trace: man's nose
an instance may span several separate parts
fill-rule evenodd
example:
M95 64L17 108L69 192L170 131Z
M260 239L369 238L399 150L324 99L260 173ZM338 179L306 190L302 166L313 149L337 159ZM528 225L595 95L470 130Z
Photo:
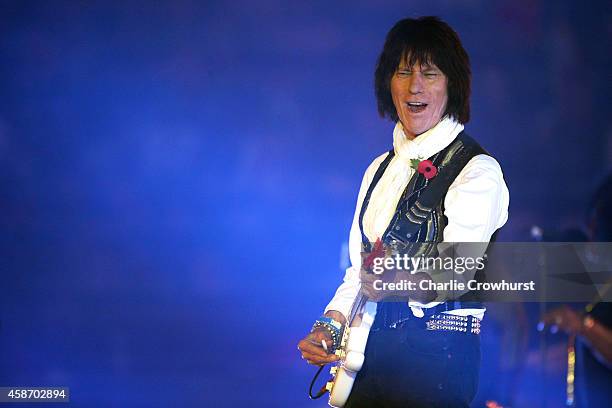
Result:
M411 94L418 94L422 92L423 90L423 80L422 76L420 72L416 72L411 75L409 86L409 90Z

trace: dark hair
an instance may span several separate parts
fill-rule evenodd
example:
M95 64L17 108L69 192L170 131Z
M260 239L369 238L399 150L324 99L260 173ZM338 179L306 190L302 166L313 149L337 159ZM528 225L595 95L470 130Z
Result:
M462 124L468 123L470 116L470 108L469 104L471 76L469 58L456 33L450 26L437 17L429 16L416 19L408 18L398 21L388 33L382 52L379 57L375 73L375 91L379 113L382 117L386 116L395 121L399 119L391 96L390 83L392 77L398 68L402 58L407 58L406 63L410 68L417 62L422 65L434 64L444 73L448 80L447 84L448 100L444 115L449 115Z

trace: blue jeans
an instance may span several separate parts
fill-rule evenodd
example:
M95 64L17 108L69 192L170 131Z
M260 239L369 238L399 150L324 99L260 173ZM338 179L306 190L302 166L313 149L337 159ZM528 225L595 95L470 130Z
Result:
M468 407L477 392L480 364L480 335L446 331L427 331L423 319L415 318L402 323L398 328L377 329L370 333L365 353L365 362L355 381L353 389L346 404L347 408L401 407L405 408L428 407Z

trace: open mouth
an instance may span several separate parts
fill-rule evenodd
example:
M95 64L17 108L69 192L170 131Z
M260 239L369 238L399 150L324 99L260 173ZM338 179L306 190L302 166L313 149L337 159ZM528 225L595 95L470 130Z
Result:
M409 111L413 113L419 113L425 110L427 106L427 104L426 103L418 102L407 102L406 104L408 108Z

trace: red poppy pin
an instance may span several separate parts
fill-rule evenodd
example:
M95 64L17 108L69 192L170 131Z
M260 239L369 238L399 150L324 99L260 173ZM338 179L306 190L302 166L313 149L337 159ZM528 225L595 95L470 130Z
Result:
M363 263L364 270L370 270L373 265L376 258L384 258L386 252L385 251L384 245L380 238L378 238L373 247L372 250L365 259Z
M431 160L427 160L411 159L411 167L415 169L418 173L423 174L424 177L429 180L437 175L438 171L437 167L433 163Z

